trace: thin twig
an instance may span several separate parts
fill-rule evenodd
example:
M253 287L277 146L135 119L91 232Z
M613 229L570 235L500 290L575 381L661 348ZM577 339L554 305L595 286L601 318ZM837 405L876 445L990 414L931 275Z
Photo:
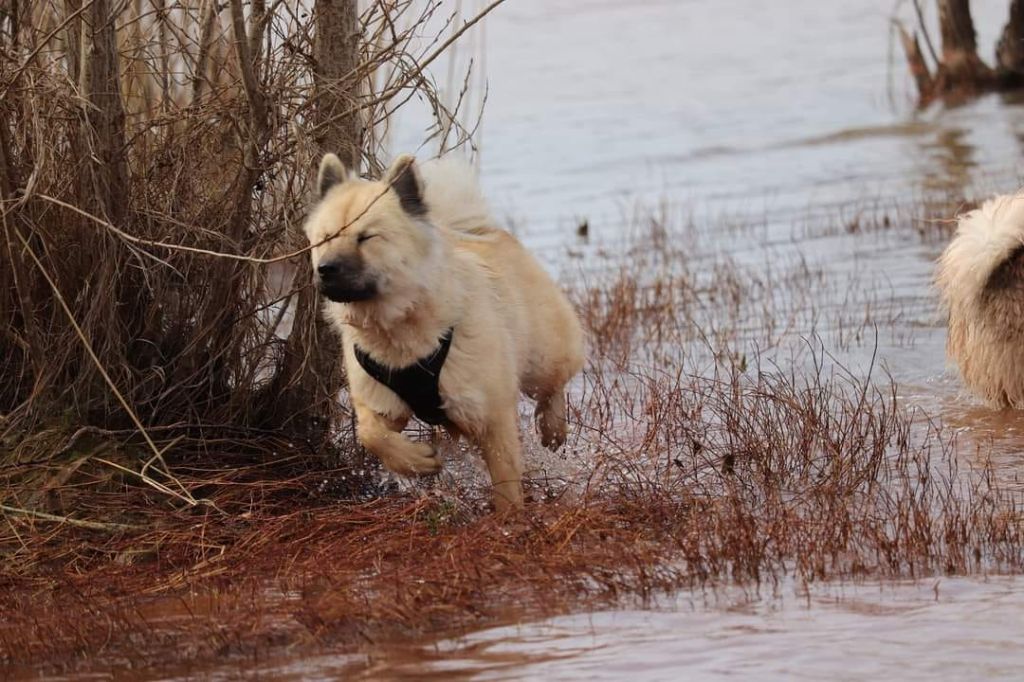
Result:
M265 258L233 254L166 242L145 239L129 234L106 220L59 199L43 194L36 194L35 197L74 212L109 230L121 238L133 244L162 248L263 265L290 260L307 253L320 246L333 240L363 217L375 203L387 193L391 186L391 182L368 203L366 207L335 233L314 244L280 256Z
M0 503L0 510L9 514L31 517L92 530L115 532L140 530L140 526L109 522L101 522L84 520L37 511L12 507Z
M916 12L920 27L930 54L937 68L943 62L939 59L931 40L929 32L925 23L923 12L920 4L920 0L913 0L913 4Z

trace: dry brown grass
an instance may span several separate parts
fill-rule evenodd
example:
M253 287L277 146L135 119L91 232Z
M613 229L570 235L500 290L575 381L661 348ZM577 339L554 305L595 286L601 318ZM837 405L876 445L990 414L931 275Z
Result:
M754 383L634 375L629 399L609 389L594 392L578 410L597 411L597 403L614 402L634 433L614 424L589 439L597 452L591 473L565 486L559 501L530 505L525 516L512 519L481 513L475 499L434 494L353 501L353 490L338 482L349 472L318 469L305 455L261 466L176 469L190 491L216 502L216 509L158 509L146 487L123 485L104 493L65 484L60 494L76 497L76 517L110 519L133 526L90 529L42 518L8 516L0 606L6 615L0 633L6 664L16 669L202 668L230 653L244 659L287 647L293 653L328 647L359 648L384 637L447 634L498 621L648 598L678 588L710 588L723 583L773 583L787 576L806 581L1020 570L1024 565L1019 502L995 488L983 471L964 476L948 468L947 442L913 437L912 423L886 395L864 388L846 377L806 384L785 375L764 374Z

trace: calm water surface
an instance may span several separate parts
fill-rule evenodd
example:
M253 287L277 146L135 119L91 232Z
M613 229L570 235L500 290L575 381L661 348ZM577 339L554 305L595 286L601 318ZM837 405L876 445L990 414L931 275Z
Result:
M913 112L913 90L889 27L895 5L905 5L897 15L910 22L909 3L890 0L783 0L767 3L744 0L511 0L497 10L457 56L461 65L476 47L477 67L482 59L489 86L480 144L483 182L499 214L512 217L532 246L539 248L567 240L582 217L606 237L615 237L634 204L670 200L702 215L743 214L782 223L809 210L878 197L908 197L936 189L1005 189L1016 185L1024 143L1024 110L994 95L954 109ZM982 54L988 60L1006 13L1006 0L973 0ZM422 120L409 116L394 139L395 148L415 148L422 137ZM437 152L427 144L420 153Z

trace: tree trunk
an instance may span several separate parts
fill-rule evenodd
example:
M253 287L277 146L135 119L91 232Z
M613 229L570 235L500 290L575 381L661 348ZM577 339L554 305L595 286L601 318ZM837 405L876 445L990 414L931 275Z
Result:
M94 0L86 13L90 39L87 63L81 66L88 71L79 81L87 86L85 96L89 105L84 108L84 113L90 158L94 160L91 166L92 189L102 215L115 224L119 224L125 214L128 183L128 170L125 155L125 114L120 86L119 58L113 5L118 3L111 0Z
M357 0L316 0L315 75L315 113L316 136L321 152L334 151L351 168L359 170L361 160L363 131L359 111L359 83L354 73L358 63L360 35ZM330 328L320 314L321 301L316 286L304 286L296 293L293 328L285 347L286 360L277 383L281 390L281 403L293 405L297 413L304 416L311 437L320 441L330 435L338 394L344 382L341 347L336 331ZM313 282L313 275L309 258L304 258L298 265L295 282Z
M115 225L124 226L129 215L130 190L125 127L126 117L122 95L116 21L126 4L117 0L94 0L84 3L78 82L81 104L78 140L74 140L83 169L78 197L82 208L104 218ZM120 276L116 258L111 255L92 265L77 262L75 269L64 271L63 276L69 278L57 283L66 290L83 285L75 277L84 276L88 285L96 291L110 292L115 301L95 299L78 315L88 321L87 334L97 330L123 330L120 342L106 344L96 350L105 368L124 367L126 348L123 339L133 339L138 312L146 306L147 292L140 270L133 269ZM124 416L103 377L86 357L82 348L80 359L85 395L94 396L97 413L119 419ZM118 248L109 237L96 241L99 255L111 254ZM91 232L96 229L90 225L83 228Z
M1024 0L1011 0L1009 19L998 42L996 51L997 65L1001 78L1007 80L1020 81L1024 75Z
M316 32L314 52L316 75L316 93L318 128L317 140L323 152L333 151L351 168L358 170L360 166L362 138L363 133L358 106L358 82L355 77L355 70L358 63L359 22L357 0L315 0Z
M197 105L202 97L203 89L207 81L207 67L215 23L219 9L218 0L204 0L201 16L201 31L198 46L198 53L195 64L192 85L192 104Z
M976 90L990 85L994 77L992 70L980 59L977 53L976 34L969 6L969 0L938 0L940 30L942 42L942 64L940 70L943 88L947 92L953 90Z

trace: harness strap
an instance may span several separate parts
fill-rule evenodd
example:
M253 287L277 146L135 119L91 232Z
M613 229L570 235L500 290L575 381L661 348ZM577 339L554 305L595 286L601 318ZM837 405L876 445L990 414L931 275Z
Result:
M439 377L449 351L453 334L453 328L449 328L441 338L439 346L428 356L406 367L394 369L384 366L359 347L354 347L355 355L359 364L370 377L391 390L403 400L420 420L432 425L444 425L449 421L441 405L442 400L439 391Z

